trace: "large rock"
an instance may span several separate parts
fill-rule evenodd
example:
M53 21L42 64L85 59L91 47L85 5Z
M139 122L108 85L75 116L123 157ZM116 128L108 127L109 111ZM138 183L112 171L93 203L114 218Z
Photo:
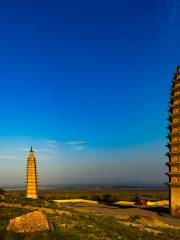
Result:
M40 211L33 211L35 212L31 212L25 215L20 216L10 220L9 226L7 228L8 231L12 231L17 233L21 233L36 232L48 230L52 231L54 230L52 222L48 219L47 215Z

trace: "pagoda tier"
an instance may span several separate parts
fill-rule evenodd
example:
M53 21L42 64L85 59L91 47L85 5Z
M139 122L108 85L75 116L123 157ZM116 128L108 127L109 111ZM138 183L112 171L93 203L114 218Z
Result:
M31 146L31 148L27 164L27 170L26 187L26 197L28 198L37 199L38 197L38 190L37 183L38 185L37 176L36 159L33 151Z
M169 105L170 103L169 110L169 118L168 116L169 123L168 127L169 133L167 137L169 141L167 145L169 152L165 155L167 155L169 160L167 164L169 170L167 174L169 178L168 187L169 185L169 198L171 215L176 216L180 216L180 66L178 66L173 80L170 98Z

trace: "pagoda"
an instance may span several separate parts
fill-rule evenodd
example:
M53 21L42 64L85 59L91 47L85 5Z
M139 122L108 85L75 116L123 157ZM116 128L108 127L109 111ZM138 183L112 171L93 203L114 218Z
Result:
M34 199L38 199L38 194L37 177L37 172L36 163L36 159L34 155L34 153L31 146L27 163L27 170L26 187L26 197L29 198Z
M167 174L169 177L169 183L168 181L169 189L169 204L170 211L172 216L180 216L180 66L178 66L173 80L171 89L170 100L169 105L170 103L169 112L169 127L168 125L169 132L168 137L169 141L168 145L169 151L167 154L169 160L167 164L169 168L169 172Z

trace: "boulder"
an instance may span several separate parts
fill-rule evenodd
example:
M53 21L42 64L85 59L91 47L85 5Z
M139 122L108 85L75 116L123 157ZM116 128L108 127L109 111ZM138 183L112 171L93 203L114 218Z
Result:
M48 220L48 218L47 215L40 211L35 211L15 218L10 220L10 222L7 228L8 231L11 231L16 233L20 233L37 232L50 230L48 231L54 231L53 225L49 218Z

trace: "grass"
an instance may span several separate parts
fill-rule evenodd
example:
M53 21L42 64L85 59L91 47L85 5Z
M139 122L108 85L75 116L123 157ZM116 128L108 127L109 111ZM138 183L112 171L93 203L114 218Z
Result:
M5 200L0 201L0 240L54 240L98 240L165 240L179 240L180 230L174 229L150 227L146 228L146 226L138 225L140 221L139 216L131 217L123 221L117 218L88 213L83 213L68 209L68 214L66 214L63 207L54 203L50 199L51 193L52 191L41 192L41 199L37 200L32 200L24 198L24 195L20 192L11 192L7 194ZM17 234L9 232L6 229L11 219L15 217L40 208L44 210L52 220L55 230L54 232L46 232L30 234ZM78 198L84 196L88 199L92 199L97 195L101 197L105 195L107 200L111 200L110 196L115 196L118 200L126 197L130 199L133 197L139 196L137 191L128 192L127 190L119 191L106 190L102 192L93 190L82 192L75 192L75 194L71 191L64 190L62 193L59 191L54 192L53 198L59 199L60 193L63 199L67 195L67 198ZM153 192L149 191L139 191L140 197L143 198L151 198L157 196L161 199L165 197L167 193L164 191L156 191ZM2 207L1 204L5 204Z
M17 234L11 233L6 231L6 228L11 218L21 215L28 211L20 208L0 208L0 240L34 240L38 239L45 240L54 240L58 239L69 240L101 240L114 240L118 239L129 240L175 240L179 240L180 230L163 229L159 229L162 233L157 235L140 229L136 227L131 226L127 226L119 222L115 219L111 217L96 216L91 214L83 214L72 212L72 214L68 216L64 214L60 215L53 214L49 214L49 216L52 220L56 231L52 233L48 232L29 234ZM131 222L136 221L136 219L129 219Z

